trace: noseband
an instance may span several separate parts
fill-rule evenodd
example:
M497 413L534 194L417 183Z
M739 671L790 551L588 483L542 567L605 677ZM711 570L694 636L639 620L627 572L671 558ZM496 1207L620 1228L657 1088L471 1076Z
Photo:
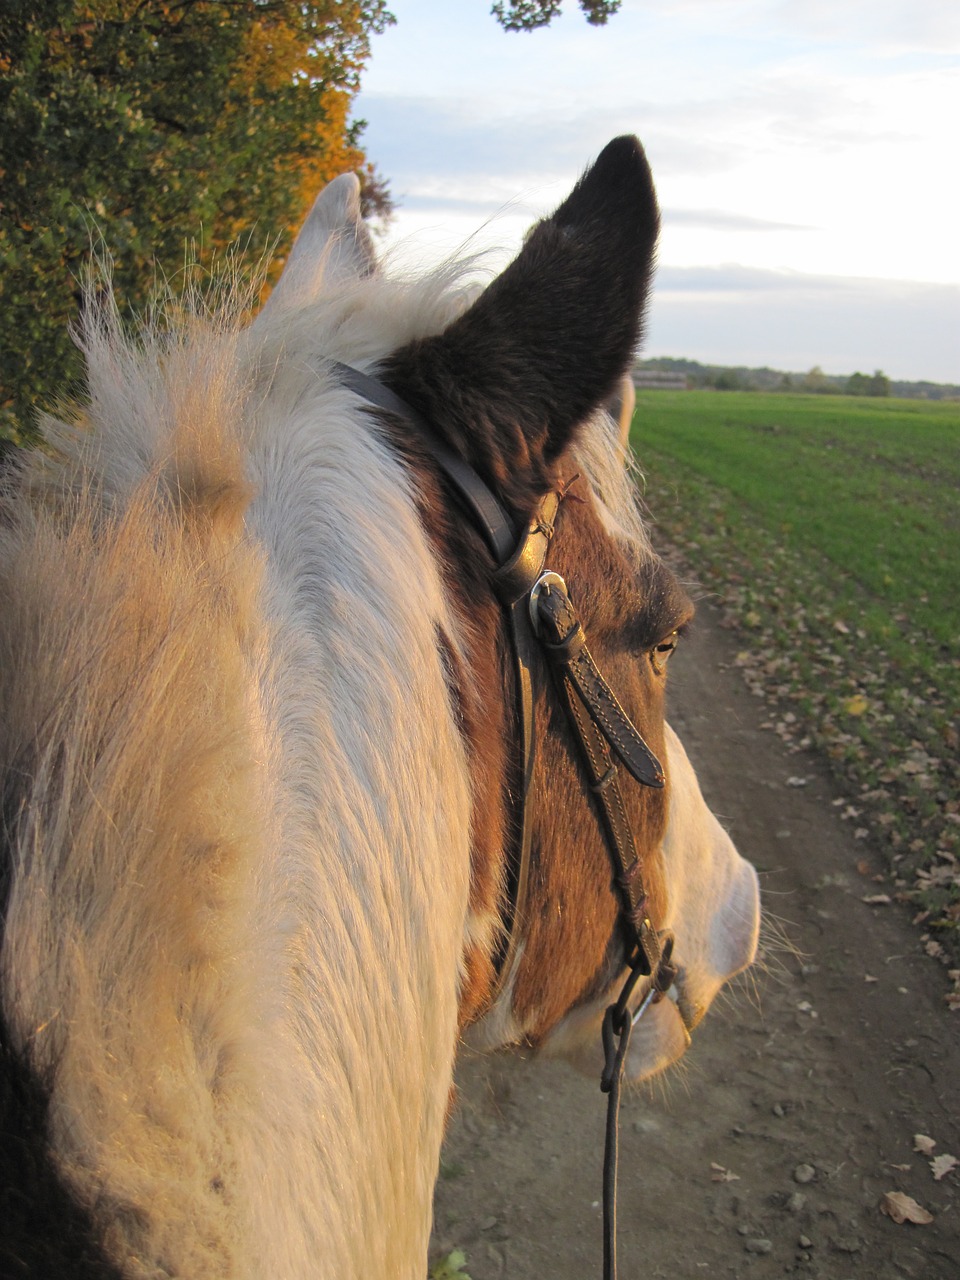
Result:
M608 1096L604 1175L604 1280L615 1280L617 1127L620 1084L632 1027L651 1003L660 1000L673 984L677 971L671 963L673 935L655 930L648 916L642 865L619 786L618 763L640 784L661 789L666 782L662 766L620 704L595 663L562 576L544 569L562 492L552 491L543 495L529 524L518 534L496 496L474 470L443 443L427 421L382 383L348 366L334 362L333 372L345 386L369 403L412 425L494 557L493 587L504 611L513 657L522 755L519 846L510 865L503 940L495 960L498 975L492 1001L508 986L519 961L518 945L527 896L533 817L529 800L535 757L532 671L540 653L546 657L558 694L578 740L587 785L597 803L620 901L620 915L627 937L627 976L618 998L605 1012L602 1029L605 1064L600 1087Z

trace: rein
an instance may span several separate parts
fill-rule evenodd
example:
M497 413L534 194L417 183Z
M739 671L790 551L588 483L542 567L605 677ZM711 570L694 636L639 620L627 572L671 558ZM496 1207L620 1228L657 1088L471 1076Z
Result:
M552 491L542 496L532 519L519 535L494 493L469 465L439 440L429 423L380 381L336 361L331 370L346 387L371 404L413 426L481 534L498 566L492 576L494 590L505 612L514 665L521 746L520 841L508 878L508 904L504 943L496 959L497 976L492 1002L508 984L518 961L519 924L526 902L532 832L532 807L528 802L535 757L532 671L539 652L546 656L559 697L575 731L589 788L596 800L613 867L627 941L628 974L616 1001L606 1009L601 1027L605 1062L600 1089L608 1095L603 1180L604 1280L616 1280L616 1195L620 1086L632 1028L652 1002L660 1000L673 983L677 972L671 961L673 939L669 932L657 933L648 916L641 861L627 817L619 784L618 763L640 784L661 789L665 783L663 768L621 706L594 661L562 576L544 569L562 494ZM642 996L631 1013L630 1002L642 979Z

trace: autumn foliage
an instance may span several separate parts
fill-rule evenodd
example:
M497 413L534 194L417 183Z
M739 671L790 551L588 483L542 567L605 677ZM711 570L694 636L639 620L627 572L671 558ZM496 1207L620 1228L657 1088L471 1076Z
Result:
M175 278L193 240L203 262L242 237L254 251L283 241L320 185L348 168L364 174L368 205L383 213L390 198L365 158L350 112L371 36L392 20L382 0L5 0L0 15L0 432L29 423L34 407L62 391L79 370L67 327L76 316L82 267L101 234L113 259L120 300L130 310L143 306L159 273Z

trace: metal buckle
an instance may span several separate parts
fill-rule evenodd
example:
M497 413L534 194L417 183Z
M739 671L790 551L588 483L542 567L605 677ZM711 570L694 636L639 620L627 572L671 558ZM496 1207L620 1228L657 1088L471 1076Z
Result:
M545 571L540 576L531 589L529 597L529 614L533 631L536 636L540 638L540 629L538 609L538 602L541 592L545 590L549 592L551 587L556 587L567 594L567 589L564 579L557 573L550 571Z

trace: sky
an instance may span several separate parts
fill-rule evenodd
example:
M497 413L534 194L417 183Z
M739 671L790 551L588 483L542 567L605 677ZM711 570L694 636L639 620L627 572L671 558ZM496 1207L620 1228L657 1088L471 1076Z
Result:
M531 222L554 209L609 139L625 132L639 135L653 169L664 221L643 354L803 371L816 365L834 375L881 369L893 378L960 383L960 5L952 0L627 0L603 28L590 27L573 0L550 27L530 33L505 33L490 14L490 0L390 0L397 24L375 37L353 115L366 121L363 144L400 206L385 242L406 264L432 263L466 245L491 249L496 263L510 260Z

